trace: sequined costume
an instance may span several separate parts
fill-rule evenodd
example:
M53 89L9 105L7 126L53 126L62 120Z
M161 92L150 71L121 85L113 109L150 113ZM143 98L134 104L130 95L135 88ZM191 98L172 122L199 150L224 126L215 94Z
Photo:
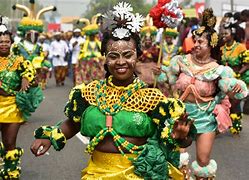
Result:
M20 123L29 118L31 112L33 112L38 106L43 98L42 94L39 88L32 88L28 91L33 93L28 93L26 97L24 97L24 93L20 92L19 93L19 89L21 84L21 78L23 77L27 78L30 83L34 82L35 71L32 65L29 61L23 59L22 57L13 55L9 55L8 57L0 57L0 88L9 95L7 96L0 96L1 101L0 102L1 109L0 114L0 123ZM36 101L34 96L39 94L37 101L37 105L36 103L28 105L26 100L21 98L28 98L29 95L32 103L32 99Z
M27 120L30 116L40 104L43 98L42 90L38 87L32 87L33 85L35 74L35 70L32 65L29 61L23 59L23 57L12 54L6 57L0 57L0 92L3 92L3 95L0 95L0 123L22 123ZM0 144L0 156L3 160L4 163L2 169L1 167L0 176L4 179L16 179L20 177L21 169L19 166L20 158L23 154L23 149L19 148L16 148L12 150L5 149L5 148L2 142ZM25 92L19 91L21 86L22 78L26 78L30 84L31 87Z

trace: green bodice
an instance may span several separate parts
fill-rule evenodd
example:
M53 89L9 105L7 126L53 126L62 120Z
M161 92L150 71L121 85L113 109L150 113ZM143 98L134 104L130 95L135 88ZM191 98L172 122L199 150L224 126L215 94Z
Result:
M121 110L121 111L114 115L113 116L113 122L112 127L118 134L123 136L140 137L150 137L154 133L156 126L154 122L151 119L146 113L132 112L124 111L126 110ZM84 112L81 118L81 134L85 136L92 137L96 136L96 134L106 127L106 115L99 111L99 109L95 106L89 106Z
M18 88L21 84L21 79L20 75L17 71L13 71L3 70L4 71L0 71L0 82L1 80L0 88L7 92L10 92L18 89Z

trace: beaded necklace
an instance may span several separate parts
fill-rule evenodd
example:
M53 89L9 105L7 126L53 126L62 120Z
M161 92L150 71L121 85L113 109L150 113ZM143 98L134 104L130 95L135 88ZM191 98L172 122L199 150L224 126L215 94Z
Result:
M113 115L120 111L122 108L122 106L127 100L131 95L140 89L144 87L145 87L145 83L138 78L135 78L134 82L133 80L133 83L126 87L120 86L115 86L112 82L112 76L109 76L108 81L104 80L99 81L99 84L96 85L97 89L96 99L98 107L100 110L102 112L107 115ZM119 102L118 102L111 106L109 105L108 104L106 100L107 94L107 84L112 87L113 87L122 91L124 91L124 94L120 97Z
M8 55L7 57L0 57L0 70L9 70L10 66L11 68L12 66L13 65L15 60L15 56Z
M231 56L238 45L238 43L234 41L232 45L228 47L227 46L225 43L223 50L222 60L226 62L227 61L232 57L229 56ZM231 52L227 55L226 56L227 51L229 51Z
M165 49L167 53L167 54L171 55L172 54L175 47L174 43L173 45L172 43L171 48L167 48L171 46L168 46L170 45L164 44Z
M131 158L125 155L123 149L126 149L129 153L133 154L137 154L141 153L144 148L144 145L140 146L135 145L129 142L125 139L118 135L116 131L112 128L112 116L114 115L122 109L122 106L133 93L134 93L145 86L146 84L138 79L137 77L133 82L133 83L126 87L120 86L115 86L112 82L112 76L109 76L107 82L106 79L102 80L96 85L97 91L96 95L96 99L98 106L99 110L105 114L106 116L106 127L101 130L90 142L87 147L86 150L89 154L92 154L96 146L103 140L105 136L109 135L113 137L114 144L118 149L121 154L128 159L132 161L133 160L137 158ZM108 104L106 100L107 94L107 84L111 87L119 89L120 91L124 91L124 93L121 97L119 101L113 105L108 105Z

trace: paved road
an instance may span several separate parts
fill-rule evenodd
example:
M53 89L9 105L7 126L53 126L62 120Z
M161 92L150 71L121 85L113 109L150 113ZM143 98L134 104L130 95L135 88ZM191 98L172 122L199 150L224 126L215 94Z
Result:
M69 91L72 86L72 82L67 81L65 87L55 87L53 80L51 80L48 87L44 92L45 94L45 98L39 109L34 113L29 122L21 127L18 138L18 145L24 148L25 152L24 156L22 158L22 175L21 180L79 180L81 169L85 167L87 163L88 155L84 153L85 145L76 136L70 140L61 152L57 152L51 148L48 155L41 157L34 157L29 150L30 145L33 140L33 133L34 129L42 125L53 125L59 120L66 119L62 111L67 100ZM249 116L244 116L244 128L240 137L233 138L230 134L223 135L219 135L216 140L212 156L218 162L218 167L217 180L248 180L247 168L249 167L249 124ZM192 159L194 159L194 143L189 151L192 153Z

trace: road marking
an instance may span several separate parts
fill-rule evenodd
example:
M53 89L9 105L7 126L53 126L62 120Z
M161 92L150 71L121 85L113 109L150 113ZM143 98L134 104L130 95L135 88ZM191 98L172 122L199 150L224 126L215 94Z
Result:
M83 144L89 144L89 138L86 137L81 135L80 133L77 133L76 136Z

